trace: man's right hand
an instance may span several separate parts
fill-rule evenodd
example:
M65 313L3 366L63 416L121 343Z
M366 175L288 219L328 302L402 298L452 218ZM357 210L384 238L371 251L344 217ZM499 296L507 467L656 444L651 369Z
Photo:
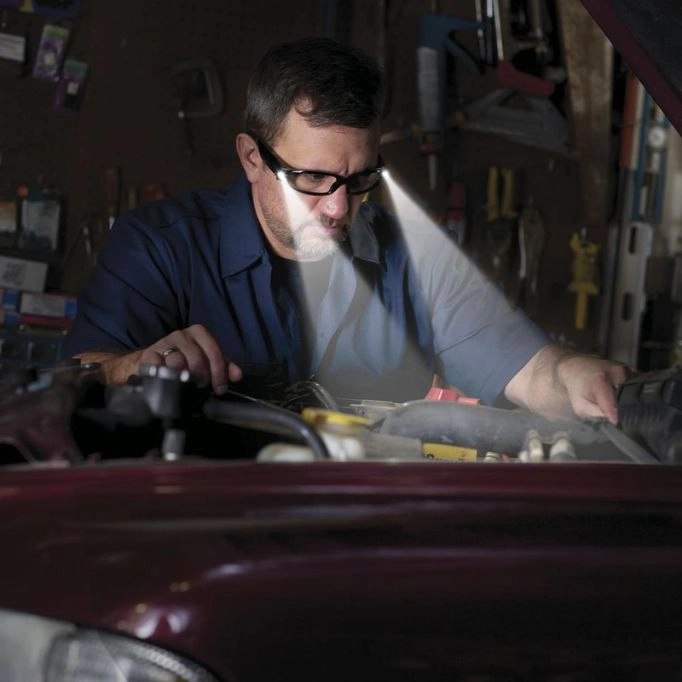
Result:
M76 356L83 363L96 362L101 363L106 382L112 384L124 384L130 375L138 373L141 364L163 365L178 370L188 370L202 381L210 383L215 393L220 395L226 392L230 383L238 382L242 377L241 369L224 356L215 338L204 326L196 324L181 330L174 331L146 348L121 354L109 352L86 352Z

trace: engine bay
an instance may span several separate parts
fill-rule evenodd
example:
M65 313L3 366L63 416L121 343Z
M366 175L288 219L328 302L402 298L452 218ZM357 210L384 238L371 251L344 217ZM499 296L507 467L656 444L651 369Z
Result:
M551 420L522 410L491 407L454 399L422 400L400 403L371 400L338 399L313 380L273 390L268 400L234 390L219 398L187 372L149 364L122 386L104 385L99 365L69 364L47 370L27 369L3 373L0 389L0 464L9 465L36 463L71 465L133 458L171 460L194 458L223 460L288 461L428 461L510 463L616 462L644 464L673 464L680 461L682 445L682 370L674 369L635 376L618 388L620 423L617 427L604 420Z

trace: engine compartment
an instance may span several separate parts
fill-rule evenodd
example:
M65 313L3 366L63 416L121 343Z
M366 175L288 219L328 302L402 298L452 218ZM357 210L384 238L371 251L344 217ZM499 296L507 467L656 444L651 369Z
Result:
M180 372L164 367L146 366L124 386L105 386L99 365L72 365L4 374L0 388L0 463L6 465L45 462L73 465L114 459L135 458L175 460L180 458L249 459L264 461L370 460L375 461L431 461L506 463L624 462L643 464L677 463L682 449L682 371L675 369L638 376L624 383L617 392L621 422L617 428L605 420L561 420L544 418L522 410L497 408L451 400L421 400L403 403L335 398L314 380L281 387L267 400L234 390L219 398L188 372Z

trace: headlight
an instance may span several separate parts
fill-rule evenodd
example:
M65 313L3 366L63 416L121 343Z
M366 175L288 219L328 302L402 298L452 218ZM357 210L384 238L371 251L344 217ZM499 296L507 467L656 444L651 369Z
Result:
M79 627L72 624L0 609L0 679L4 682L23 682L27 680L38 682L218 682L214 676L198 665L164 649L146 643L120 636Z

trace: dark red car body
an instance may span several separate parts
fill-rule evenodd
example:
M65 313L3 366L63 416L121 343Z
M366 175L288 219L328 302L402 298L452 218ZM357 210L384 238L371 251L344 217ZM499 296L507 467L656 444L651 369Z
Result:
M0 602L3 606L134 636L195 658L225 680L357 679L368 680L507 679L678 679L682 657L682 468L610 464L542 465L313 463L309 464L201 463L126 463L94 467L4 471L0 482L3 558L0 567Z

